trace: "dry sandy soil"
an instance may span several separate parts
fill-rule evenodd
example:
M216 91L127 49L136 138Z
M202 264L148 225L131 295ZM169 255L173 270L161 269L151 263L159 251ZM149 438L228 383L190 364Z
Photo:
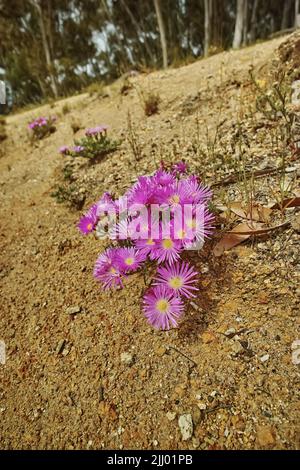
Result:
M0 338L6 345L6 364L0 366L0 448L5 449L293 449L299 448L299 366L292 362L292 343L300 337L297 327L299 307L299 234L290 227L259 240L252 240L215 258L211 252L216 240L209 241L203 251L190 255L200 272L200 291L193 304L188 306L182 325L168 332L156 332L146 322L140 308L141 293L144 288L143 276L139 272L129 278L124 290L102 293L92 276L94 260L106 245L93 238L82 237L76 227L80 212L58 203L51 195L62 176L63 157L57 153L59 146L73 142L72 120L77 120L83 128L104 123L109 124L111 136L125 139L119 149L94 166L80 162L76 168L76 177L85 201L84 210L106 190L121 194L139 174L153 172L161 158L171 162L184 157L192 169L212 183L225 177L222 165L212 171L208 153L195 152L193 142L207 144L207 128L212 135L217 124L222 121L224 136L230 136L239 115L243 124L247 100L252 100L248 71L252 65L260 78L276 56L277 47L287 38L280 38L235 52L226 52L181 68L132 77L133 87L125 97L114 86L102 97L83 95L9 117L7 121L8 138L3 147L0 162L1 223L0 230L1 295ZM56 133L36 143L30 141L27 129L28 120L41 114L54 114L58 116ZM261 163L278 163L267 138L257 138L264 124L255 131L248 129L255 160L248 162L261 169ZM158 91L161 98L160 113L145 118L138 90ZM141 159L136 160L127 141L129 110L142 152ZM215 189L215 204L237 197L239 186L220 186ZM258 182L260 201L270 202L269 188L278 184L277 179L267 176ZM181 415L192 415L193 435L184 441L178 422ZM62 107L67 101L71 111L63 115ZM70 315L68 308L76 306L80 312ZM122 353L128 353L126 362Z

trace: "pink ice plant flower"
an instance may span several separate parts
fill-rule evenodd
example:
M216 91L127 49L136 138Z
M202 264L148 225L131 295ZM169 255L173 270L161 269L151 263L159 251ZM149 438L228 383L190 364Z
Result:
M152 260L156 260L160 264L167 261L170 265L180 258L180 253L183 249L181 241L173 239L171 238L164 238L159 240L155 240L155 245L151 246L151 249L149 253L149 258Z
M142 253L132 247L126 247L122 248L119 248L116 254L116 263L120 270L120 271L125 273L129 272L133 272L137 270L145 260L146 256Z
M117 248L108 248L105 252L100 255L97 260L94 269L94 276L96 280L100 281L104 290L112 288L121 287L123 288L123 281L124 273L120 270L119 265L117 258L119 249Z
M98 220L97 209L97 204L94 204L84 216L82 216L77 226L80 231L85 235L86 235L92 232L95 228Z
M143 300L143 308L144 314L150 324L157 329L167 330L178 325L178 321L182 315L184 310L184 305L180 297L176 296L168 289L164 286L160 285L149 289L145 294Z
M172 265L159 267L157 271L157 276L154 281L154 285L162 285L169 289L173 294L177 295L181 295L187 298L194 297L196 296L193 292L199 289L193 284L196 284L198 280L197 279L198 272L186 262L177 262Z
M187 169L187 164L183 161L177 162L179 163L174 164L173 169L175 173L183 174L186 173Z
M65 146L61 146L59 150L59 154L60 153L63 155L67 155L69 151L69 147L64 145Z
M83 146L79 145L77 145L73 147L72 150L72 151L76 153L80 153L84 151L85 150Z
M108 126L104 125L100 126L97 126L93 128L90 128L86 129L85 134L87 137L90 136L96 136L105 132L108 130Z

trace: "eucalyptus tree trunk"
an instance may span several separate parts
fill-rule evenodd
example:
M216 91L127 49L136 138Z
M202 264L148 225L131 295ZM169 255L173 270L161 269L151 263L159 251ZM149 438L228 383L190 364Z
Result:
M204 44L204 56L208 56L211 43L212 20L212 0L204 0L204 9L205 13L204 26L205 33Z
M154 0L154 4L157 18L158 25L160 37L163 61L163 68L167 68L168 64L167 43L166 39L165 26L163 19L160 0Z
M42 41L45 57L47 68L49 75L52 93L56 99L58 97L58 93L57 86L54 73L53 72L53 62L52 64L50 49L47 37L43 14L41 6L39 0L30 0L30 2L36 10L37 13L39 26L42 38Z
M236 18L234 35L233 44L233 49L237 49L241 46L243 37L244 27L245 2L245 0L237 0Z
M300 20L299 5L300 1L299 0L295 0L295 28L296 28L300 27Z
M249 36L250 42L254 42L256 38L256 28L257 16L257 12L259 1L260 0L254 0L253 4L252 2L252 7L250 23L250 27Z

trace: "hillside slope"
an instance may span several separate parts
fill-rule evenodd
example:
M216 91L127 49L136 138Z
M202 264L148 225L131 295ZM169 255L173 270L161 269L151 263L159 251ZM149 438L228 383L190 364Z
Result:
M140 294L144 287L142 273L133 274L123 291L103 293L92 279L93 262L106 245L94 239L80 236L76 227L80 212L58 203L50 196L62 178L63 160L57 148L73 141L72 122L83 128L105 123L109 126L111 135L124 139L120 149L93 166L80 163L73 169L79 194L85 197L85 209L107 189L119 195L141 174L152 172L161 160L174 161L184 157L192 169L211 183L227 178L232 169L230 157L224 162L222 153L213 161L215 155L211 144L219 128L225 145L241 126L242 133L248 132L254 157L245 164L261 170L279 158L268 140L272 129L266 126L264 135L258 133L264 128L264 116L256 116L262 127L248 127L246 115L253 98L248 68L253 67L257 77L265 79L278 47L287 38L280 38L235 52L226 52L181 68L132 77L132 87L127 95L122 95L117 87L110 87L103 98L86 94L9 117L7 121L8 138L0 165L1 219L0 244L1 279L0 338L5 341L7 352L6 365L0 365L0 448L45 449L139 449L246 449L261 448L294 449L299 446L297 389L298 369L292 362L291 345L296 338L299 277L296 272L298 235L291 228L258 241L242 245L218 258L211 254L212 242L208 242L203 252L191 254L201 274L200 293L189 308L180 329L157 333L146 322L140 309ZM57 132L37 143L31 143L27 132L27 122L40 114L57 114ZM145 118L140 91L160 93L160 113ZM240 195L238 186L221 186L216 189L215 204L224 204L228 198L236 199ZM193 437L183 441L177 419L184 414L191 414L193 419ZM142 153L141 158L135 159L128 139L128 111ZM266 191L278 181L267 175L257 190L264 202ZM80 313L70 316L68 308L79 306ZM120 355L126 351L133 360L125 363ZM62 107L67 104L71 111L63 114ZM81 128L75 137L84 134Z

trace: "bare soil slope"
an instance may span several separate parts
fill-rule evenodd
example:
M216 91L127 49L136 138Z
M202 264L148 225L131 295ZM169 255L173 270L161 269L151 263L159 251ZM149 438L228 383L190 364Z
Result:
M194 153L192 142L204 143L220 122L225 122L225 131L229 135L248 97L249 69L252 65L259 76L273 60L276 49L286 38L280 38L235 52L226 52L181 68L132 78L133 89L124 97L115 86L108 89L106 97L99 98L86 94L8 118L7 131L9 136L0 165L1 220L0 225L1 300L0 315L0 337L6 344L6 365L0 365L0 447L24 449L136 449L246 449L261 448L294 449L299 446L299 403L297 396L300 367L292 363L291 345L297 337L299 278L296 271L299 236L292 229L271 239L241 246L216 259L210 253L213 242L209 242L203 252L193 254L193 260L201 273L200 291L193 305L189 306L182 327L168 332L157 332L147 325L140 308L140 297L145 284L140 272L131 277L123 291L102 293L92 278L93 261L105 245L94 239L80 236L76 226L80 213L56 202L50 195L61 176L63 157L57 153L60 145L73 143L71 121L77 120L82 128L107 123L114 137L125 138L121 148L93 167L83 163L76 169L80 190L86 197L85 208L106 190L121 194L139 174L154 171L161 158L172 160L186 158L192 169L212 181L222 179L222 166L212 169L209 161ZM28 120L41 114L58 114L56 133L32 145L27 132ZM146 118L138 90L157 91L162 99L159 114ZM128 110L144 155L136 162L127 139ZM183 442L177 419L184 414L191 414L193 421L193 437ZM270 150L262 139L254 145L260 161L270 160ZM235 197L235 189L226 186L222 191ZM78 306L79 313L70 316L68 308ZM61 111L66 102L72 111L64 115ZM267 188L273 184L271 179L266 179ZM127 352L128 362L120 355Z

